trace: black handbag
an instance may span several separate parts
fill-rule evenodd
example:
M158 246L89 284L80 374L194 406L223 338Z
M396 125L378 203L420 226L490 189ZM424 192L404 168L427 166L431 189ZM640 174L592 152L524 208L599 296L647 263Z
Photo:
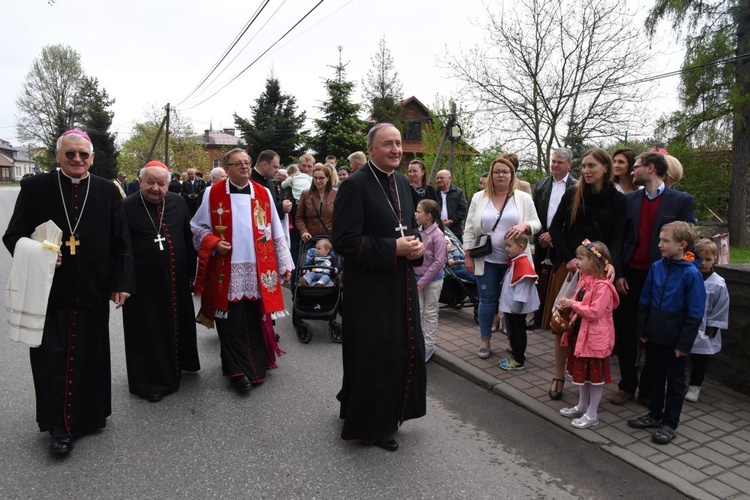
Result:
M503 205L493 226L490 233L483 234L469 242L469 246L464 248L465 251L468 250L469 254L472 258L484 257L492 253L492 245L491 234L496 228L499 222L505 207L508 201L509 195L507 195Z

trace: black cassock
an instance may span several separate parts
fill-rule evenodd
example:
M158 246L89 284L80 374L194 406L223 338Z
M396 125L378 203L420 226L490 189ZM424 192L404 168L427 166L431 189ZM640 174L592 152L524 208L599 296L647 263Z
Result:
M396 257L396 239L402 235L396 229L400 224L387 197L396 198L394 190L389 188L387 177L368 162L340 185L335 202L332 240L335 251L343 257L344 298L343 303L343 385L337 397L341 404L339 416L345 420L341 438L373 441L392 435L403 421L424 416L426 404L426 375L424 357L424 341L421 330L417 289L412 262L404 257ZM395 171L393 176L398 188L400 211L406 227L415 227L411 190L405 176Z
M132 292L133 283L130 241L122 209L122 199L118 189L111 181L91 175L76 185L64 175L54 172L23 179L14 211L3 240L11 254L18 240L31 235L36 226L51 219L63 232L63 242L68 241L71 234L65 214L67 209L72 227L81 219L75 232L79 244L72 255L70 246L62 245L62 265L56 269L50 294L41 347L29 349L37 403L37 421L41 431L48 431L56 438L73 437L105 426L107 416L111 415L111 375L109 333L109 303L111 291ZM85 193L90 182L88 198Z
M139 190L122 201L131 236L135 266L136 289L123 308L123 317L129 391L142 397L153 393L168 394L179 389L181 371L196 371L200 369L196 340L195 314L190 286L195 271L196 255L193 247L188 208L183 198L178 194L166 192L163 214L161 203L155 204L143 200ZM160 235L165 241L156 241L160 220L163 220Z

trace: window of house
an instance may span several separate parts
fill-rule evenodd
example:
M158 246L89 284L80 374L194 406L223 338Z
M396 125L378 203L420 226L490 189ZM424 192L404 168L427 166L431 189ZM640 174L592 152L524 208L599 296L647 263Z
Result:
M220 160L216 159L212 161L212 168L216 168L221 166L220 164Z
M405 135L404 140L409 141L421 141L421 122L408 122L405 131Z

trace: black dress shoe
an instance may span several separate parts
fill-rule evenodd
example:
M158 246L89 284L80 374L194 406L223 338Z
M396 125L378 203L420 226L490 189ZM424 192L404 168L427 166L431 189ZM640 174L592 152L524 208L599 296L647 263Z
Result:
M54 455L62 456L70 453L73 448L73 444L71 439L67 437L61 438L52 438L49 445L49 451Z
M564 379L557 378L553 378L553 381L550 388L548 394L551 400L560 400L563 394L562 391L564 387Z
M235 390L240 393L245 393L253 389L252 383L248 379L245 375L243 375L238 377L234 377L232 380Z
M145 399L149 402L157 402L161 401L164 397L164 395L160 393L152 393L147 395Z
M378 447L388 451L398 451L398 444L393 437L388 437L381 439L377 440L374 444Z

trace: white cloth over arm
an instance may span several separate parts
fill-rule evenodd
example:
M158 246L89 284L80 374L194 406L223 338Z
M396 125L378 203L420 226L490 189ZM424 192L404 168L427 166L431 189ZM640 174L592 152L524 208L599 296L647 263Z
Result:
M21 342L35 348L41 345L48 301L53 280L62 232L53 222L49 221L37 227L31 238L21 238L15 245L13 263L6 291L8 295L6 307L10 339Z

